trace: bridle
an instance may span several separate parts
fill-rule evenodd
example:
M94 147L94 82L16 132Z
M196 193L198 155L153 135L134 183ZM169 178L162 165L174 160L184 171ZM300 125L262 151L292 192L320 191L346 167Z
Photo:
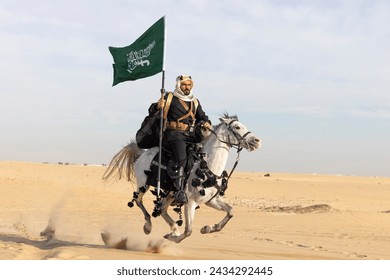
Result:
M228 123L224 123L227 127L227 129L231 132L238 142L239 143L233 143L230 138L230 133L227 135L228 139L229 140L225 141L219 138L215 131L210 129L211 133L213 133L218 140L222 143L226 144L230 147L232 148L236 148L238 153L243 149L242 143L249 134L251 134L251 131L246 132L244 135L240 135L236 130L232 128L232 124L235 122L237 122L237 120L233 119Z
M200 162L199 167L195 172L197 178L193 178L192 185L194 187L203 186L203 194L200 190L201 195L205 195L204 194L204 188L210 187L214 186L218 191L211 197L209 201L210 201L218 195L223 196L228 187L228 182L230 178L238 164L240 158L239 157L240 153L244 147L243 143L251 132L249 131L244 134L245 135L241 135L231 126L235 122L239 120L233 119L228 123L224 122L222 123L226 125L229 132L227 137L227 141L221 139L214 130L208 129L217 139L219 141L227 145L231 148L233 147L237 149L237 157L233 167L229 174L224 170L221 175L217 175L212 172L207 165L207 162L203 159L203 155L199 158ZM231 142L230 133L234 136L238 142L238 143ZM220 180L220 183L217 181Z
M237 157L232 169L227 177L226 182L226 189L227 187L227 183L239 162L240 158L240 153L244 147L242 146L242 142L246 140L244 139L252 132L250 131L246 132L244 135L240 135L236 130L232 128L232 124L238 120L234 119L228 123L224 123L227 127L227 128L234 136L238 142L239 143L232 143L230 137L230 133L226 136L228 136L228 141L225 141L219 138L215 131L210 129L210 130L220 142L228 145L229 147L238 149L237 150Z

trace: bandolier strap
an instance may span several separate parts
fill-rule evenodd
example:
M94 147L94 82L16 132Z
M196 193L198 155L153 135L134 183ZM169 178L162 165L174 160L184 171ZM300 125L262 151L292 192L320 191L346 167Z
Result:
M172 129L184 130L188 130L189 126L185 124L180 122L182 120L188 118L186 117L190 117L194 120L192 121L195 122L195 116L199 102L195 97L191 103L191 107L189 108L185 101L179 99L180 102L184 108L184 109L189 112L177 120L167 123L167 117L171 103L173 98L173 94L172 92L168 92L168 94L164 109L163 119L164 123L163 126L163 130L164 130L168 127ZM193 109L195 105L195 110L193 110Z

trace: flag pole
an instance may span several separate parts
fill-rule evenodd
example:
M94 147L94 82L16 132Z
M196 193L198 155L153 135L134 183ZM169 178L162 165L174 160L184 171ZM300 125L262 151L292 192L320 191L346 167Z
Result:
M161 197L160 196L160 192L161 176L162 153L162 147L163 129L163 125L164 119L163 121L164 112L164 108L162 107L160 111L160 122L159 141L159 147L158 166L158 172L157 191L157 198ZM165 70L163 70L162 73L162 81L161 94L161 98L164 98L165 94Z
M159 148L158 167L158 171L157 192L157 199L159 200L160 196L161 182L161 175L162 155L162 148L163 128L164 122L163 118L164 114L164 108L161 108L160 113L160 121L159 142ZM162 78L161 94L161 98L164 98L165 94L165 66L166 46L166 33L167 29L166 24L166 16L164 16L164 40L163 57Z

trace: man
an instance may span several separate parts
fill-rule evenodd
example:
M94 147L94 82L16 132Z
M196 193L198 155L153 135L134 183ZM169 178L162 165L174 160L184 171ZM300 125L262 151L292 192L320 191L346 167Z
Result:
M195 137L194 130L195 125L200 124L204 130L211 129L211 123L208 117L203 110L202 107L197 99L193 97L193 88L194 84L191 76L182 75L177 77L175 90L171 100L167 101L167 95L159 100L157 104L157 108L160 109L167 106L166 111L164 108L164 128L163 147L168 150L171 151L177 164L177 175L175 179L175 186L176 190L175 199L175 204L186 204L188 200L183 188L184 176L185 178L184 170L187 158L187 148L189 144L199 142Z

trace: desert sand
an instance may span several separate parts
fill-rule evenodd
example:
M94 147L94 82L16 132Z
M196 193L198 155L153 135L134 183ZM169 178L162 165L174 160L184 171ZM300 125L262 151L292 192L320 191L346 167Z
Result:
M148 260L174 259L191 260L332 260L390 260L390 178L308 174L284 174L264 172L254 173L237 172L233 174L224 199L234 207L234 217L221 232L202 235L199 230L205 225L213 224L221 220L225 214L203 205L197 210L192 235L178 244L166 240L162 237L169 232L169 227L160 217L152 219L153 227L150 235L143 234L143 215L137 207L129 208L126 203L133 197L134 185L124 180L105 184L101 179L106 167L98 166L68 165L14 162L0 162L0 260L44 260L48 259L73 260L123 260L127 259ZM148 210L152 209L152 193L147 193L145 199ZM109 238L107 245L102 240L102 232ZM122 240L121 246L114 245ZM171 214L178 219L176 213Z

